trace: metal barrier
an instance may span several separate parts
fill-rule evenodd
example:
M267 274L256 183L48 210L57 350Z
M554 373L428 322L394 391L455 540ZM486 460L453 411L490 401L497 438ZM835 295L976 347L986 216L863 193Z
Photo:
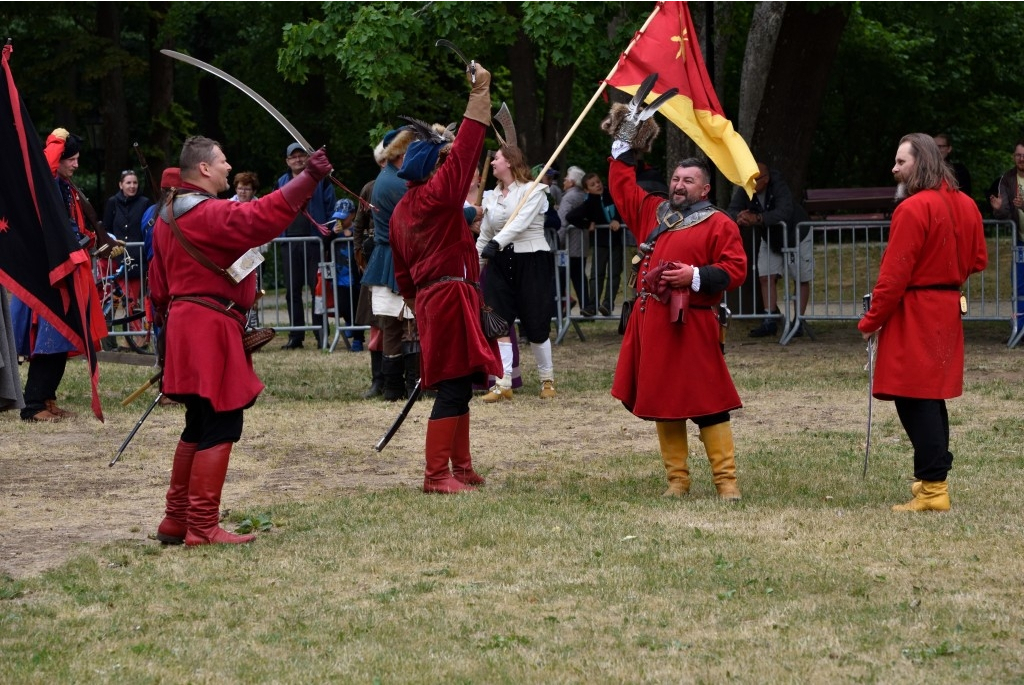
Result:
M264 254L265 260L258 272L258 288L265 290L265 295L257 300L250 323L284 332L303 331L312 331L320 341L321 349L327 349L328 318L316 313L313 293L320 267L325 261L325 244L323 239L315 237L282 237L271 241ZM292 290L290 284L298 284L298 288Z
M357 332L369 331L370 326L353 325L361 286L359 269L354 265L352 248L354 241L353 237L339 237L330 242L330 260L320 263L323 296L314 302L314 312L319 305L321 313L333 316L335 332L328 349L332 354L340 341L344 341L346 349L353 349L350 339L360 339Z
M779 344L787 345L807 321L839 320L855 321L862 317L862 297L874 287L890 227L890 221L814 221L798 223L798 228L809 227L812 238L810 242L791 247L784 238L783 259L799 264L801 246L811 246L815 271L805 312L798 288L791 287L791 278L783 274L784 294L780 304L785 326ZM1024 320L1020 311L1024 298L1017 295L1021 269L1012 267L1017 264L1024 265L1024 249L1017 245L1015 222L988 220L984 222L989 255L988 268L969 277L963 288L970 306L964 321L1010 321L1014 328L1007 345L1013 348L1024 335L1018 323Z
M631 260L637 251L635 240L624 223L619 231L606 233L607 240L601 241L597 229L610 229L608 224L596 225L594 233L571 225L566 230L589 233L586 240L579 241L578 250L572 253L564 248L554 254L556 278L556 344L560 344L572 326L581 342L587 340L579 324L583 321L618 320L617 312L623 300L635 298L635 293L627 284ZM572 314L571 297L575 293L577 313Z

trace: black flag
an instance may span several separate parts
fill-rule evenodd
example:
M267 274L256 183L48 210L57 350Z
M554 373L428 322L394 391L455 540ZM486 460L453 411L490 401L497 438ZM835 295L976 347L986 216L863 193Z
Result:
M3 77L0 86L0 245L0 282L38 315L44 318L87 357L92 383L92 409L97 418L103 420L98 391L98 365L90 334L91 318L102 316L93 307L95 288L89 255L78 243L27 109L20 99L9 65L12 47L9 42L3 49L2 59Z

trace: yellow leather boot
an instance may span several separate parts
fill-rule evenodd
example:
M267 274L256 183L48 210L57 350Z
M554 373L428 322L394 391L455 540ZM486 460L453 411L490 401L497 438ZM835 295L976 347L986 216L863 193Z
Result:
M741 499L741 494L736 483L734 446L730 421L720 423L700 429L700 438L705 447L711 466L714 482L720 499L728 501L737 501Z
M690 487L690 478L687 466L688 450L686 426L686 421L662 421L656 423L661 453L667 474L668 484L668 489L663 493L663 497L681 497L688 494Z
M892 511L947 511L951 508L946 481L920 481L920 487L914 494L914 498L905 504L892 506Z

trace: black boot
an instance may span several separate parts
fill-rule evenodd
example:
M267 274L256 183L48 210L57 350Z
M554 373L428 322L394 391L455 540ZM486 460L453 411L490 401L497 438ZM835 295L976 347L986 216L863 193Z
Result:
M411 397L420 378L420 347L419 342L403 342L404 377L406 394L406 398Z
M404 376L404 355L392 357L384 356L382 362L383 390L383 396L386 401L397 401L406 398Z
M370 351L372 382L371 386L362 395L363 399L371 399L383 394L383 382L382 367L383 353L378 351Z

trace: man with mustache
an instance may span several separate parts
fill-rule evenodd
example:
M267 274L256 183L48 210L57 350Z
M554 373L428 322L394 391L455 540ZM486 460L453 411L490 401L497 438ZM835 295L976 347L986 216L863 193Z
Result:
M709 169L701 159L689 158L680 161L671 178L669 200L647 192L637 184L633 142L615 137L609 174L610 193L621 216L640 246L635 266L639 293L628 321L611 391L635 416L655 422L669 486L663 496L680 497L690 492L686 419L692 420L699 427L700 439L705 446L719 498L727 502L742 498L736 482L734 446L729 412L742 406L724 359L720 335L719 306L724 292L739 287L746 278L747 260L737 224L707 200L711 188Z
M915 132L901 138L892 171L897 184L898 205L892 216L888 245L884 252L869 310L857 325L866 341L877 334L877 357L872 395L881 400L894 400L899 418L914 448L913 500L893 507L894 511L947 511L950 507L946 478L954 457L949 451L949 425L945 400L963 394L964 345L961 316L966 313L966 299L961 296L961 287L971 274L984 270L988 261L981 214L973 200L958 190L953 170L944 161L932 136Z

